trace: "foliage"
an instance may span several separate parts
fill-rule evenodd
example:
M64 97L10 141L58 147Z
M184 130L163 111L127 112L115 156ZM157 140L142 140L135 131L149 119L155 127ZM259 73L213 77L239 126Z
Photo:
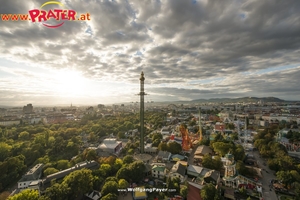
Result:
M299 142L300 140L300 133L298 132L293 131L289 131L286 136L287 139L288 137L289 141L289 142L293 143L294 142Z
M0 162L5 160L6 158L10 156L11 152L12 146L7 144L3 142L0 142Z
M119 188L124 189L128 189L126 188L130 185L129 184L125 179L120 179L118 182L118 184Z
M107 164L102 164L101 163L100 170L104 170L102 171L104 172L106 177L112 175L112 169L111 165Z
M109 176L111 177L107 177L105 180L105 182L112 181L116 182L117 184L118 182L118 181L116 177L114 176Z
M118 195L118 184L114 181L109 181L107 182L106 182L102 188L101 193L104 197L105 196L110 193L112 193Z
M186 186L182 186L180 190L180 194L183 198L187 198L188 192L188 187Z
M174 189L179 192L180 190L180 182L181 182L179 177L168 177L166 183L167 188L170 189Z
M70 193L70 189L67 184L63 183L62 184L54 183L54 184L47 188L45 192L45 197L48 197L50 199L63 200L68 199L69 193Z
M123 164L129 164L133 162L134 162L134 160L133 156L129 155L126 155L123 159Z
M84 194L92 190L93 188L93 183L94 177L93 179L92 171L88 169L82 169L73 172L66 176L63 181L63 184L67 184L70 189L70 194L71 198L75 198L73 199L80 197Z
M160 140L164 138L163 137L161 133L157 132L156 132L154 133L153 133L152 137L152 141L155 141L156 139Z
M57 169L64 169L84 160L99 160L101 164L110 164L112 173L116 174L118 170L122 167L123 163L120 159L112 158L99 159L94 151L85 151L80 155L78 155L79 151L83 144L82 140L85 136L91 142L95 142L102 137L112 133L116 134L120 132L123 133L130 130L139 128L139 114L130 114L125 116L121 115L117 117L114 116L102 118L95 115L87 115L80 121L70 121L60 124L40 124L30 125L24 124L16 126L0 128L0 168L1 172L0 177L0 191L4 190L5 188L14 183L26 172L26 169L37 163L43 163L48 168L48 174L52 173ZM152 112L145 112L145 120L154 130L162 126L164 119L164 113ZM98 185L103 182L104 176L94 181L94 186ZM137 144L134 140L129 153L133 154ZM146 133L150 131L146 127ZM68 163L65 161L72 160ZM69 199L68 195L65 199Z
M47 175L53 174L59 171L60 170L55 169L57 168L50 167L44 170L44 176L49 176Z
M216 142L214 143L213 144L213 148L215 152L219 155L223 157L226 154L230 151L233 151L234 145L235 144L230 143L220 142Z
M210 138L208 136L207 138L203 138L202 141L199 142L199 145L202 145L209 146L210 142Z
M68 160L60 160L58 161L57 162L56 167L58 170L62 170L66 169L70 167L70 164Z
M17 194L8 198L8 200L38 200L39 198L39 194L37 190L31 190L27 189L29 190L24 190Z
M289 170L291 171L278 171L276 174L276 178L282 182L280 183L283 183L287 189L288 188L293 184L297 184L300 179L300 176L298 172L294 170Z
M200 194L202 199L205 200L217 200L221 199L220 195L218 191L213 184L209 183L210 184L207 184L201 189Z
M106 195L101 198L101 200L118 200L118 196L117 195L113 193L110 193Z
M169 142L167 145L167 151L173 154L178 154L182 151L182 147L179 143L172 141L174 142Z
M223 165L222 160L221 162L221 158L216 156L214 160L209 154L207 154L203 157L202 162L202 166L209 169L221 170L221 169Z
M9 185L15 182L24 172L26 168L26 165L24 164L25 158L23 155L18 155L20 156L11 157L7 158L4 162L0 162L0 190L1 190L5 188Z
M128 165L124 165L123 167L119 169L116 175L117 178L120 179L124 179L130 182L135 181L133 182L140 181L144 176L145 166L143 162L141 161L136 161Z

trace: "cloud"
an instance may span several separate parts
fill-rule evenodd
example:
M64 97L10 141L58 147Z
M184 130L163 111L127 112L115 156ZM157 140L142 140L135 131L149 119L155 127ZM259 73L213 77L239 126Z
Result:
M196 98L198 94L205 94L205 98L221 94L225 96L250 94L257 95L267 94L290 98L300 97L292 91L297 91L295 81L289 78L298 73L287 70L279 73L242 77L244 73L249 73L278 66L299 65L300 27L300 2L296 0L269 0L265 1L253 0L208 0L189 1L173 0L161 1L117 0L109 1L92 0L83 2L79 0L62 2L66 8L73 9L79 14L90 13L91 21L77 22L66 22L62 27L55 29L49 29L38 23L26 22L8 22L0 21L1 28L0 33L0 57L19 63L51 70L69 69L76 70L89 79L101 81L123 82L129 84L136 84L141 71L145 71L146 81L151 91L158 94L167 93L169 88L171 94L191 98ZM27 13L31 9L40 7L45 1L39 0L29 2L13 0L9 1L1 0L0 14L15 13ZM205 85L205 89L200 85L194 85L190 88L173 88L173 85L191 87L190 81L210 80L214 78L225 78L225 80L216 83L212 89L208 87L211 83ZM165 90L160 89L156 86L164 86ZM216 89L226 87L227 91ZM295 95L290 97L285 95Z

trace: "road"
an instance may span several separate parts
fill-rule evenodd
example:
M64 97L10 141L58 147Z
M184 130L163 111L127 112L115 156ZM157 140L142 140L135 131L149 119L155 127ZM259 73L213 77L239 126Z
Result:
M267 165L264 165L264 163L267 164L265 160L262 158L260 156L258 151L253 151L253 155L254 155L256 160L257 160L258 167L262 169L262 173L263 179L262 177L263 193L263 199L266 200L278 200L277 196L274 189L272 187L272 191L270 191L270 186L269 188L270 182L271 180L276 178L273 171L270 170Z

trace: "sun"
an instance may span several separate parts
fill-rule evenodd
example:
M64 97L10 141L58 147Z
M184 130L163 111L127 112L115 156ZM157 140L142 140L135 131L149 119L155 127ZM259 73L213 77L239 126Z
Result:
M87 80L83 75L81 72L74 70L68 70L64 69L66 70L61 70L56 73L54 78L56 83L57 83L56 90L62 94L62 95L71 96L81 96L85 94L85 89L87 85Z

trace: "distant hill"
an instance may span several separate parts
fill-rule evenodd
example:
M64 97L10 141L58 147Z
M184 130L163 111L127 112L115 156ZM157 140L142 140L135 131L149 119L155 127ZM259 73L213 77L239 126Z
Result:
M275 97L261 97L263 98L255 97L242 97L240 98L220 98L204 99L200 99L192 100L192 102L203 102L203 103L208 102L212 102L219 103L217 102L229 103L248 102L257 102L261 100L263 102L284 102L286 101Z

